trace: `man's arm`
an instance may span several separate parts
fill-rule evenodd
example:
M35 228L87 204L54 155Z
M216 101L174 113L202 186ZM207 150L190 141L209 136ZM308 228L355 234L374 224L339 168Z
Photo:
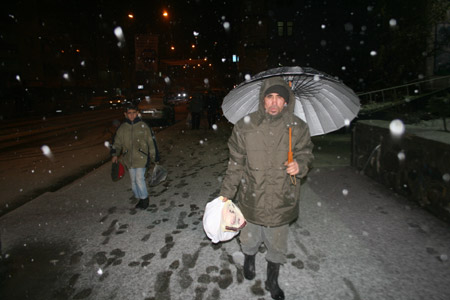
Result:
M236 193L242 177L242 173L246 162L246 152L244 148L245 144L242 136L239 131L237 126L234 126L232 134L228 142L229 152L230 157L229 159L227 171L222 183L220 194L222 196L226 199L233 199Z
M302 178L307 175L308 172L311 167L312 163L314 159L312 152L314 146L311 140L309 129L305 122L303 126L298 127L296 134L298 138L296 140L293 151L294 153L294 159L298 165L298 172L296 175L297 177Z
M153 162L157 162L156 147L156 139L152 130L149 126L148 128L148 132L149 138L148 136L147 142L149 153L149 157ZM159 158L158 156L158 160L159 162Z
M112 157L112 161L113 163L117 163L118 159L119 154L120 155L122 148L121 142L122 140L122 136L120 131L118 129L113 139L113 143L110 150L110 153Z

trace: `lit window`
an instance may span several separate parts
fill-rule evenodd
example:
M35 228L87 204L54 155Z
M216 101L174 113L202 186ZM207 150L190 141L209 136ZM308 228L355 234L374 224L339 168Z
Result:
M288 21L287 24L287 36L292 36L293 32L293 23L292 21Z
M280 21L279 21L277 23L278 32L278 36L283 36L284 32L284 22Z

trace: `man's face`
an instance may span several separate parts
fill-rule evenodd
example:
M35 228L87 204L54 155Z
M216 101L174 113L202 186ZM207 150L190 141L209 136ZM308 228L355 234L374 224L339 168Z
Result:
M282 97L277 93L273 93L266 95L264 99L264 103L265 111L271 115L276 115L280 113L283 109L285 104L286 103L284 98Z
M137 116L138 114L138 111L133 109L128 109L125 113L125 117L129 119L132 123Z

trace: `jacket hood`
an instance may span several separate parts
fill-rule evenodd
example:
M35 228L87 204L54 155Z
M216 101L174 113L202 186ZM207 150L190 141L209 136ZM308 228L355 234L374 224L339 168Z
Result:
M258 112L263 116L269 115L265 112L264 103L264 99L265 91L269 88L276 85L280 85L285 87L289 92L289 98L287 102L287 105L282 111L279 115L283 116L284 115L292 115L294 111L295 103L295 98L292 90L287 83L282 77L278 76L276 77L272 77L268 78L263 81L260 89L259 98L259 105ZM278 115L274 117L278 119Z

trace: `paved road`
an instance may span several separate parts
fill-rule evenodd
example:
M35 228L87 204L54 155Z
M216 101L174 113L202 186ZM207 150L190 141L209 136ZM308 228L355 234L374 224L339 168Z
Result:
M239 250L237 239L216 245L210 243L203 232L201 221L205 204L217 196L228 161L226 141L230 133L230 126L220 123L217 131L203 129L196 131L188 130L185 124L180 123L157 134L163 157L162 164L169 169L169 178L165 183L151 189L151 206L145 211L137 211L129 198L131 194L127 177L115 183L110 180L110 164L105 165L62 189L52 193L47 193L0 218L3 257L0 272L0 299L271 299L264 289L265 272L264 247L260 249L256 262L257 276L252 282L243 279L242 267L243 257ZM349 168L345 142L349 140L336 134L328 139L316 139L316 166L303 184L300 217L290 228L288 263L281 268L280 285L285 291L287 299L450 299L450 270L447 256L450 252L450 231L448 226L420 208Z

